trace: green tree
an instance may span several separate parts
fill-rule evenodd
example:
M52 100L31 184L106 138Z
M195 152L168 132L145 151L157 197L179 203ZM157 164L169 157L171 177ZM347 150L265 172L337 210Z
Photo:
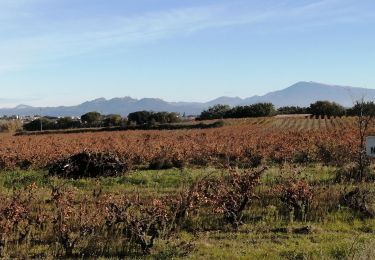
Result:
M345 115L346 111L344 107L334 102L326 101L318 101L316 102L311 104L309 108L309 112L314 115L317 116L341 116Z
M128 116L128 121L130 122L134 122L138 125L143 125L148 123L152 114L152 112L146 111L139 111L131 113Z
M375 117L375 103L371 101L357 101L351 109L350 107L347 111L347 115L352 116L362 116Z
M110 115L105 116L104 121L104 125L107 126L121 126L123 122L123 117L122 119L121 115L114 114L110 114Z
M209 107L209 109L202 112L199 118L201 120L220 119L227 117L227 114L231 111L231 107L227 105L224 105L218 104L211 107Z
M81 120L89 125L95 125L99 124L102 119L102 115L98 112L89 112L81 116Z
M75 120L70 117L65 117L57 119L57 128L60 129L78 128L82 127L81 126L81 122L79 120Z
M252 105L246 106L238 106L231 108L227 105L216 105L202 112L198 120L218 119L227 118L235 118L258 117L263 117L275 115L276 111L274 105L271 103L257 103Z
M176 123L181 121L180 116L176 113L163 112L159 112L157 113L152 113L150 117L150 120L154 121L156 123L163 124L172 123Z
M274 105L271 103L257 103L250 106L249 107L249 114L246 116L251 117L262 117L273 116L276 112Z
M308 114L308 109L307 107L291 106L285 106L277 109L277 114L285 115L286 114Z
M151 125L160 124L164 124L180 122L181 120L180 116L176 113L164 112L156 112L158 113L147 111L139 111L131 113L128 116L128 121L130 122L134 122L138 125L143 125L147 124Z
M56 125L57 126L55 121L45 118L40 118L35 120L34 120L24 125L24 129L28 131L34 131L47 130L51 130L56 129Z

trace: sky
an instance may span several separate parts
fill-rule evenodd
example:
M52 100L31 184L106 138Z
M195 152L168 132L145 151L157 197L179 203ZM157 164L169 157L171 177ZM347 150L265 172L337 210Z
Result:
M375 88L375 0L222 0L0 0L0 107L11 107L20 104L39 106L72 105L100 97L108 98L130 96L134 98L155 97L171 101L207 101L220 96L250 97L285 88L299 81L314 81L324 83L358 87Z

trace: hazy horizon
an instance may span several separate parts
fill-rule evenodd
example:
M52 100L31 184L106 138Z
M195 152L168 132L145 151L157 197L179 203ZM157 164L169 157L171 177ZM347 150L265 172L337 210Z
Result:
M130 96L138 99L146 97L157 98L173 102L177 101L204 102L223 96L246 98L282 89L302 80L338 85L368 88L375 88L375 80L372 76L375 65L375 37L373 30L375 23L375 1L365 0L360 2L352 0L286 1L234 0L229 2L222 0L192 0L183 2L168 0L141 0L134 2L115 0L106 1L94 0L0 0L0 84L1 88L0 107L13 107L20 104L39 106L74 105L101 97L108 98Z
M71 104L59 103L49 106L48 105L44 106L43 105L43 104L35 106L36 107L51 107L66 106L70 106L79 105L85 102L88 102L104 98L104 99L109 100L119 98L130 98L138 100L145 99L161 99L164 101L173 103L174 102L183 102L196 103L194 102L201 103L206 103L214 100L220 98L238 98L243 99L250 98L256 96L263 96L259 94L255 94L251 96L228 96L230 95L224 96L217 96L210 99L204 100L171 100L163 99L159 97L150 97L152 96L139 97L139 98L128 95L129 96L120 96L98 97L91 99L84 99L78 103ZM18 106L34 106L27 103L29 102L24 102L23 104L21 99L20 102L14 105L7 106L1 107L0 108L14 108ZM320 84L329 86L350 87L354 87L352 86L345 86L333 84L328 84L321 82L309 81L313 83ZM293 84L280 89L276 89L273 91L280 91L290 87L294 85L294 84ZM295 84L309 82L307 81L300 81L295 83ZM0 104L4 100L0 98ZM267 92L269 93L265 93L263 94L268 94L272 92ZM12 100L15 102L18 100Z

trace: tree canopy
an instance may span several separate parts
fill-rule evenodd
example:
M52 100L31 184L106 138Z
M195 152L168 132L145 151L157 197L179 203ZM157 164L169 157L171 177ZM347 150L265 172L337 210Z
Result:
M128 117L128 121L130 122L134 122L138 125L153 124L159 124L176 123L181 121L181 120L180 116L176 113L164 112L141 111L137 111L139 112L134 112L129 114Z
M277 109L277 114L283 114L281 115L290 114L308 114L309 112L307 107L291 106L285 106Z
M95 112L89 112L81 116L81 119L84 123L85 122L90 125L91 125L100 121L101 121L102 117L102 116L99 112L93 111Z
M234 118L257 117L264 117L274 115L276 111L274 105L270 103L257 103L252 105L246 106L237 106L232 108L227 105L216 105L211 107L207 110L203 111L199 117L200 120L218 119L229 118Z
M316 102L311 104L308 110L312 115L319 116L342 116L346 114L346 109L342 106L334 102L326 101L318 101Z
M347 111L347 115L352 116L359 116L363 115L364 116L368 116L375 117L375 103L371 101L357 101L353 107L348 109Z

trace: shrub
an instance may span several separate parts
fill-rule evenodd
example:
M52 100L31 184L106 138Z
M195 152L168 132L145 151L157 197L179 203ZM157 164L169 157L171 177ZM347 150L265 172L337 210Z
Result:
M29 162L31 161L25 159L25 160L20 161L16 163L16 166L20 168L22 170L27 170L32 166L32 162Z
M357 163L349 163L340 168L336 170L335 175L335 182L338 183L351 182L366 181L371 181L375 180L375 175L372 169L368 166L366 166L363 170L363 172L361 178L359 178L360 176L360 172L359 167Z
M102 177L115 176L123 173L128 170L128 165L122 162L116 155L108 154L96 153L84 152L72 156L66 159L61 160L54 163L49 167L49 175L56 175L61 177L72 178L76 179L86 177Z
M345 206L360 213L365 217L375 217L375 191L373 190L368 189L364 188L358 188L358 187L353 190L343 195L340 202Z
M0 257L4 257L7 250L8 245L16 243L18 245L24 245L28 243L28 238L32 230L32 225L38 225L39 221L42 217L41 215L36 215L32 214L31 202L34 198L34 191L35 185L30 185L22 190L14 191L10 198L5 198L1 197L2 202L0 206ZM8 252L11 257L13 252Z
M254 168L258 167L262 164L263 160L263 156L258 152L259 153L254 152L251 150L247 149L245 152L245 154L246 160L240 164L241 167L246 168Z
M203 120L220 119L226 118L227 115L231 110L230 106L217 104L217 105L211 107L207 110L203 111L199 117L199 120Z
M23 127L23 125L21 121L19 120L0 120L0 132L10 132L10 133L22 131Z
M174 158L172 159L159 157L154 159L150 162L148 169L153 170L169 169L176 168L183 168L185 165L183 161Z
M198 191L199 201L205 206L211 209L212 213L217 214L222 214L225 222L231 224L233 228L237 229L242 223L243 212L249 205L254 197L254 191L259 181L260 177L267 168L263 168L259 170L246 171L243 173L232 171L229 176L220 179L212 180L203 180L198 185Z
M282 185L281 190L281 195L280 200L288 207L290 211L293 215L294 219L301 220L306 220L307 216L313 196L312 190L310 186L306 181L302 180L298 180L290 179L286 184Z
M58 123L50 119L46 118L43 117L32 121L24 125L23 128L27 131L34 131L47 130L56 129Z
M310 152L308 151L299 151L301 152L296 152L293 157L293 162L299 164L306 164L314 161L314 159Z

